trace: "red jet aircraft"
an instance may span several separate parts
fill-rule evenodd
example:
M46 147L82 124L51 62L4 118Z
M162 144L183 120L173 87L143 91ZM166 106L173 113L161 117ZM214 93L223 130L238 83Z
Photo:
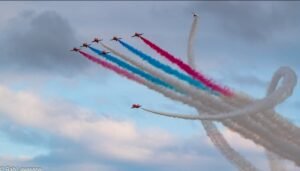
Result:
M90 44L85 43L84 42L82 46L79 47L86 47L86 48L90 46Z
M118 41L122 38L119 38L115 36L110 40L113 41L111 40Z
M133 104L131 108L140 108L142 106L138 104Z
M94 43L98 43L103 40L98 38L97 38L93 38L95 39L91 42Z
M131 37L139 37L144 34L142 33L137 33L137 32Z
M70 51L78 52L80 49L79 48L75 48L75 47L71 50Z

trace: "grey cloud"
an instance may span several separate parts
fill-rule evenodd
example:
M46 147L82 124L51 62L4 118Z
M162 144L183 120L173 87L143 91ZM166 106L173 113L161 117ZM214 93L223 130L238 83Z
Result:
M87 61L75 54L69 51L70 48L77 44L76 35L74 31L67 20L66 20L55 12L51 11L48 11L40 13L36 13L32 11L25 11L16 18L11 20L4 31L5 36L0 43L2 46L2 52L0 61L3 68L10 69L14 69L27 72L33 72L31 71L61 73L64 75L74 74L76 70L80 70L85 69L88 65Z
M221 28L231 36L239 38L243 38L248 41L262 42L267 41L272 38L274 34L278 34L280 31L291 30L295 28L295 27L299 28L300 24L298 17L300 14L300 2L208 2L203 2L198 5L200 13L206 13L210 14L213 18L211 19L217 20Z

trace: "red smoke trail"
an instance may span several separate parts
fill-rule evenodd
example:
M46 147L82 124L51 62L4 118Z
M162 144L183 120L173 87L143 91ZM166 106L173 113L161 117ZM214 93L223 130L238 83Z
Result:
M189 74L197 80L201 82L207 86L220 93L226 96L232 96L233 94L229 89L221 86L214 83L209 79L207 78L202 74L192 68L187 64L182 61L156 45L147 39L141 36L139 36L143 42L153 49L158 53L166 58L170 61L178 66L187 73Z
M134 75L125 70L122 69L112 64L95 57L91 55L79 50L78 52L84 56L86 58L96 63L101 65L106 68L112 70L117 73L127 78L137 82L143 84L143 80L138 77L137 77Z

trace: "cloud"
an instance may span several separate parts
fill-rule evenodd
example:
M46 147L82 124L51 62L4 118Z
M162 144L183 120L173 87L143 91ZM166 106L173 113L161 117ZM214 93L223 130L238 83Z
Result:
M196 2L187 7L186 11L194 11L198 12L200 16L199 39L198 49L201 61L205 67L204 61L209 60L215 61L223 65L223 67L230 68L249 67L244 69L253 69L254 67L265 68L271 67L275 68L284 65L294 66L298 68L300 64L298 59L299 49L298 47L300 35L300 21L296 19L300 14L300 2L264 2L260 1L254 2L231 2ZM227 57L221 63L219 57L223 57Z
M87 68L88 64L86 60L73 53L68 50L77 44L77 38L75 32L67 20L54 11L47 11L39 13L32 11L24 11L16 17L10 20L2 31L4 37L2 37L0 42L1 48L1 57L0 61L2 70L5 68L12 72L15 70L25 72L35 72L58 73L62 75L71 75Z

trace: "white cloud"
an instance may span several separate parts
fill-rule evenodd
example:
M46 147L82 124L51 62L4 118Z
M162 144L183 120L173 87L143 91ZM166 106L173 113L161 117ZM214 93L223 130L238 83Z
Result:
M197 154L182 154L178 156L174 152L160 150L166 147L173 147L180 142L178 139L165 131L157 128L153 128L144 130L140 130L131 121L118 121L107 118L96 118L92 113L87 110L67 104L51 102L45 102L39 97L31 93L23 91L13 91L6 87L0 85L0 113L2 117L20 125L30 127L36 129L43 130L49 133L64 137L82 145L83 147L100 155L104 155L110 158L119 160L143 163L164 164L165 162L170 163L175 163L175 165L184 165L187 163L196 163L201 160L210 157L200 156Z

